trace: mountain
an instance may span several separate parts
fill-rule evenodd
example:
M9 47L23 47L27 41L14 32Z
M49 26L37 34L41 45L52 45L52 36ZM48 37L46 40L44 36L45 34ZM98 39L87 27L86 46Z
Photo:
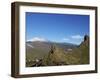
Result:
M66 43L61 43L46 41L47 42L43 41L30 41L26 42L26 60L27 62L37 59L43 59L44 57L44 56L48 55L49 51L51 50L51 46L55 44L56 46L64 50L64 51L68 51L73 49L73 48L77 47L77 45Z
M89 64L89 36L87 35L84 36L84 41L80 44L79 49L81 52L81 59L80 63L83 64Z
M65 50L74 48L78 45L67 43L62 43L52 42L38 41L32 41L34 42L28 41L30 42L26 42L26 46L28 50L28 48L32 49L30 48L36 48L45 49L43 50L47 49L48 50L51 46L51 45L55 44L61 48L63 48Z
M26 65L27 67L34 66L50 66L65 65L69 65L84 64L89 64L89 36L87 35L84 36L84 40L83 43L82 41L80 45L76 45L68 43L61 43L46 41L30 41L26 42Z
M69 44L69 43L57 43L57 42L43 42L43 41L33 41L33 42L26 42L26 51L28 55L30 52L31 54L34 53L34 54L37 53L37 54L42 54L42 55L49 52L50 51L50 48L54 44L57 46L63 49L64 51L67 51L72 49L78 46L73 44ZM34 53L34 52L36 52Z
M51 66L64 65L74 65L85 64L89 64L89 36L85 35L84 37L84 41L82 42L81 43L79 46L74 48L70 51L65 51L62 49L55 45L52 46L50 51L49 52L47 57L46 55L44 59L43 60L43 65L47 66Z
M66 54L66 59L68 62L67 63L71 65L76 64L89 64L89 36L87 35L84 36L84 41L82 42L81 43L77 48L75 48L70 52L68 53L70 54Z

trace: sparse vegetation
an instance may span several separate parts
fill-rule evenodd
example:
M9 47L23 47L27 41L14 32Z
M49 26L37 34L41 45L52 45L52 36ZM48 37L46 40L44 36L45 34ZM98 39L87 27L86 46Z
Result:
M45 45L46 43L46 47L45 48L37 47L39 48L35 48L28 50L30 49L27 49L26 54L26 65L27 67L40 66L50 66L65 65L72 65L85 64L89 64L89 38L87 35L84 37L84 41L78 46L75 46L70 49L70 51L68 51L66 50L70 48L66 48L69 46L65 47L65 45L63 49L61 46L63 45L58 46L58 45L57 43L53 44L55 43L49 45L48 47L46 42Z

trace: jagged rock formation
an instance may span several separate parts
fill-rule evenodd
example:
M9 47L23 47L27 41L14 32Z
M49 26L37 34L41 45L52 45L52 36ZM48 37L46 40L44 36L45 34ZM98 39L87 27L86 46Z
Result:
M78 48L73 49L72 53L71 51L73 58L74 56L74 60L71 60L71 64L89 64L89 36L87 35L84 36L84 41L80 44Z
M89 37L90 36L86 35L84 36L84 40L81 44L79 48L80 52L81 50L81 54L82 58L81 56L81 62L80 60L81 64L89 64Z
M86 44L84 45L89 46L89 36L87 35L84 36L84 40L80 45L80 46Z
M87 41L89 41L89 37L90 36L86 35L84 37L84 42Z

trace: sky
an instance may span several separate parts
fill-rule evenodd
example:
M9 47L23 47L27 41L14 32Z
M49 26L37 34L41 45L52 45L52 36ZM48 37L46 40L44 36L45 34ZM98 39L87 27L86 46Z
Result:
M64 42L68 43L79 44L83 41L84 35L89 35L89 15L83 15L67 14L55 14L51 13L53 14L49 13L40 13L26 12L26 41L37 41L35 40L42 41L46 41L61 42L63 43Z

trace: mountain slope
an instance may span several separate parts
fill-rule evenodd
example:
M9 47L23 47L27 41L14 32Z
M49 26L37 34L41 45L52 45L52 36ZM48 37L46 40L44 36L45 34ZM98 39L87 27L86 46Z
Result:
M89 38L86 34L84 37L84 41L76 48L75 48L68 54L66 54L66 58L68 62L68 63L73 65L74 64L89 64ZM68 61L68 59L69 59L69 60Z
M66 43L62 43L48 42L34 41L36 42L27 42L26 45L26 65L27 67L34 66L50 66L65 65L72 65L85 64L89 64L89 36L85 35L84 38L84 40L79 46L71 44Z
M53 48L52 47L48 55L49 56L45 56L44 61L45 62L43 62L45 66L49 66L47 65L51 66L54 65L52 66L61 65L69 65L84 64L89 64L89 37L86 35L85 34L84 41L77 47L72 49L72 51L65 51L57 46L54 45Z
M51 49L51 46L54 44L61 49L65 51L70 50L68 49L72 49L78 46L72 44L66 43L60 43L50 42L46 42L42 41L44 42L40 41L35 41L31 42L26 42L26 62L29 63L31 61L33 61L37 59L43 59L45 55L46 57ZM28 65L28 64L27 63L27 65Z

